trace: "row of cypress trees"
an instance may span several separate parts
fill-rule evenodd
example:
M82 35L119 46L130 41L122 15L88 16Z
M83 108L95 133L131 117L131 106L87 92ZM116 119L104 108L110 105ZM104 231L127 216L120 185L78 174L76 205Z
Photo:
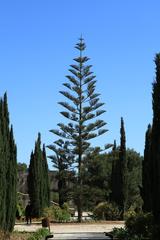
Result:
M8 107L7 98L7 94L5 93L3 98L0 99L0 229L7 231L12 231L14 227L15 222L16 204L16 193L17 173L17 152L13 134L13 128L10 124Z
M30 202L32 206L32 213L33 217L38 217L42 216L42 213L44 208L49 206L50 202L50 189L49 184L48 167L46 153L45 148L45 144L41 149L41 135L42 134L38 133L38 137L35 143L35 147L31 154L27 180L28 184L28 191L30 199Z

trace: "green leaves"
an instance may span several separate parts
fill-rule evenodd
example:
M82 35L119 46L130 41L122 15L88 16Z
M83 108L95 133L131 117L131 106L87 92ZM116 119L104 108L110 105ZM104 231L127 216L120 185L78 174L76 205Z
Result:
M67 98L71 100L74 104L78 105L79 104L79 100L68 92L64 91L61 91L59 92L63 95Z
M76 108L75 108L66 102L61 102L57 103L64 107L71 112L76 113L77 113L77 112Z
M74 58L74 62L75 61L82 64L88 61L89 59L89 58L85 56L83 57L79 56L81 57Z

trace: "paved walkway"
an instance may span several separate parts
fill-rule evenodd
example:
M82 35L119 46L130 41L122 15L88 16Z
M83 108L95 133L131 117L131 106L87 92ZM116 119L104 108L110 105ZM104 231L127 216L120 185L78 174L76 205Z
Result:
M111 238L107 236L103 233L68 233L60 234L56 233L58 234L54 234L53 238L49 238L49 239L60 240L107 240L111 239Z
M57 234L64 233L100 233L109 232L115 227L119 227L117 228L124 227L124 222L122 221L108 221L101 223L58 223L60 224L56 223L50 225L50 229L51 233ZM42 227L41 223L34 223L30 225L28 225L23 223L19 223L15 225L14 230L20 231L33 232Z

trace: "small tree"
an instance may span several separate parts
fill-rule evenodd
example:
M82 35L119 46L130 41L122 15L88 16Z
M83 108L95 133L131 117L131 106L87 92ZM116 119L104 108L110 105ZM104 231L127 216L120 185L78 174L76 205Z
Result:
M82 55L86 47L84 42L81 37L79 43L77 43L75 47L79 52L79 56L76 58L74 58L75 64L73 64L69 70L71 74L66 76L69 82L63 84L68 91L59 91L69 102L59 102L60 105L66 109L66 111L62 111L61 113L64 117L68 119L68 123L66 122L65 124L61 123L58 124L59 129L51 130L51 132L59 136L60 138L65 139L70 142L70 150L74 157L74 162L77 169L77 181L76 185L78 190L77 200L76 201L78 212L78 220L80 223L82 216L82 188L83 184L82 173L83 160L86 153L90 145L89 140L101 135L105 133L107 130L102 128L107 124L102 120L93 120L98 117L106 111L99 109L105 104L99 102L99 94L95 93L96 81L91 69L92 66L86 64L90 58Z

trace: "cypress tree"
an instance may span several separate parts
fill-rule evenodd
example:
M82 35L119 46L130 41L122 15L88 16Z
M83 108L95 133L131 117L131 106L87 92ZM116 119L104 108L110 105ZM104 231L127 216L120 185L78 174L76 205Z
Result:
M2 107L3 103L1 98L0 103L0 210L1 208L0 215L0 229L4 229L5 225L6 213L6 170L5 161L4 148L4 144L2 132Z
M29 167L28 178L28 191L32 207L32 211L33 217L40 217L41 215L41 209L40 205L41 199L41 164L40 164L42 160L40 145L41 143L40 134L38 134L38 137L36 142L35 145L34 154L32 151L31 155Z
M142 163L142 183L141 194L143 201L143 211L146 212L151 212L152 210L152 192L151 183L152 175L151 170L152 166L151 157L151 135L152 129L150 123L146 132L145 139L145 140L144 159Z
M60 102L58 103L68 111L61 111L62 115L70 121L64 124L60 123L58 124L59 130L51 130L51 132L57 135L61 138L69 141L71 145L71 151L74 156L75 163L77 164L77 181L76 186L78 190L77 200L76 201L78 213L78 221L81 222L82 216L82 190L83 186L82 173L83 160L86 153L90 145L89 140L101 135L108 130L102 128L107 124L102 120L98 119L98 120L91 121L98 117L106 111L99 109L105 104L99 102L99 94L95 93L96 81L94 76L91 70L92 65L87 65L89 58L82 55L86 47L83 39L81 37L79 41L75 47L79 52L79 56L76 58L74 58L75 64L72 64L69 70L71 74L66 76L69 82L63 84L68 91L59 91L69 102Z
M32 215L35 216L37 215L37 213L35 209L36 208L35 204L36 206L36 201L39 201L38 198L39 197L37 192L36 181L36 177L35 179L36 172L35 174L36 170L35 171L36 167L35 159L33 151L32 150L30 157L30 162L28 170L27 184L28 186L28 192L31 204L32 204Z
M42 151L41 146L41 137L40 133L38 133L38 137L36 142L35 143L35 147L34 152L32 151L30 159L29 169L27 181L28 183L28 191L32 207L32 211L33 217L38 217L42 216L42 213L44 208L49 206L49 186L48 173L48 169L46 155L44 148Z
M126 206L128 196L128 192L127 177L127 167L126 150L126 142L125 131L123 118L121 118L121 122L120 135L121 135L120 140L119 159L120 169L120 183L119 181L120 187L119 205L123 213L127 208L127 204Z
M43 174L42 177L43 181L42 182L43 186L42 191L43 195L42 208L43 210L45 207L49 207L50 203L50 189L49 178L48 171L49 173L47 159L46 153L45 146L43 143L42 156L42 170Z
M116 141L114 141L114 144L112 150L112 156L113 154L112 163L111 180L111 188L110 201L113 202L114 202L118 204L119 202L118 200L119 196L119 192L117 188L117 187L119 183L119 160L118 162L119 156L119 151L116 145Z
M156 77L154 82L153 83L152 101L153 115L152 129L151 140L151 159L152 163L151 170L151 174L152 178L151 178L152 198L152 209L154 217L155 222L156 224L160 224L160 174L160 53L156 55L155 59L156 69Z
M6 197L7 207L6 216L7 228L6 230L12 231L14 227L15 222L16 208L16 203L17 191L16 187L17 179L17 163L16 159L17 151L16 146L14 140L13 134L13 130L12 126L11 126L9 142L9 147L10 153L8 166L7 177L7 190ZM8 200L9 198L9 202Z
M16 147L13 134L13 130L12 125L10 129L10 126L9 115L7 99L7 95L5 92L3 100L1 98L0 105L0 167L1 165L0 174L0 210L1 208L0 215L0 228L3 230L8 231L12 231L14 226L15 221L16 205L16 192L17 174L16 170L17 164L17 158Z
M116 147L114 143L114 149L113 147L115 159L113 160L112 171L112 175L111 180L112 184L111 185L112 189L110 190L112 191L111 196L111 200L117 204L122 213L122 218L123 216L123 214L127 207L126 205L127 201L128 188L127 183L127 167L126 148L126 141L124 123L123 118L121 118L120 137L120 146L116 151ZM118 155L117 153L118 151Z

